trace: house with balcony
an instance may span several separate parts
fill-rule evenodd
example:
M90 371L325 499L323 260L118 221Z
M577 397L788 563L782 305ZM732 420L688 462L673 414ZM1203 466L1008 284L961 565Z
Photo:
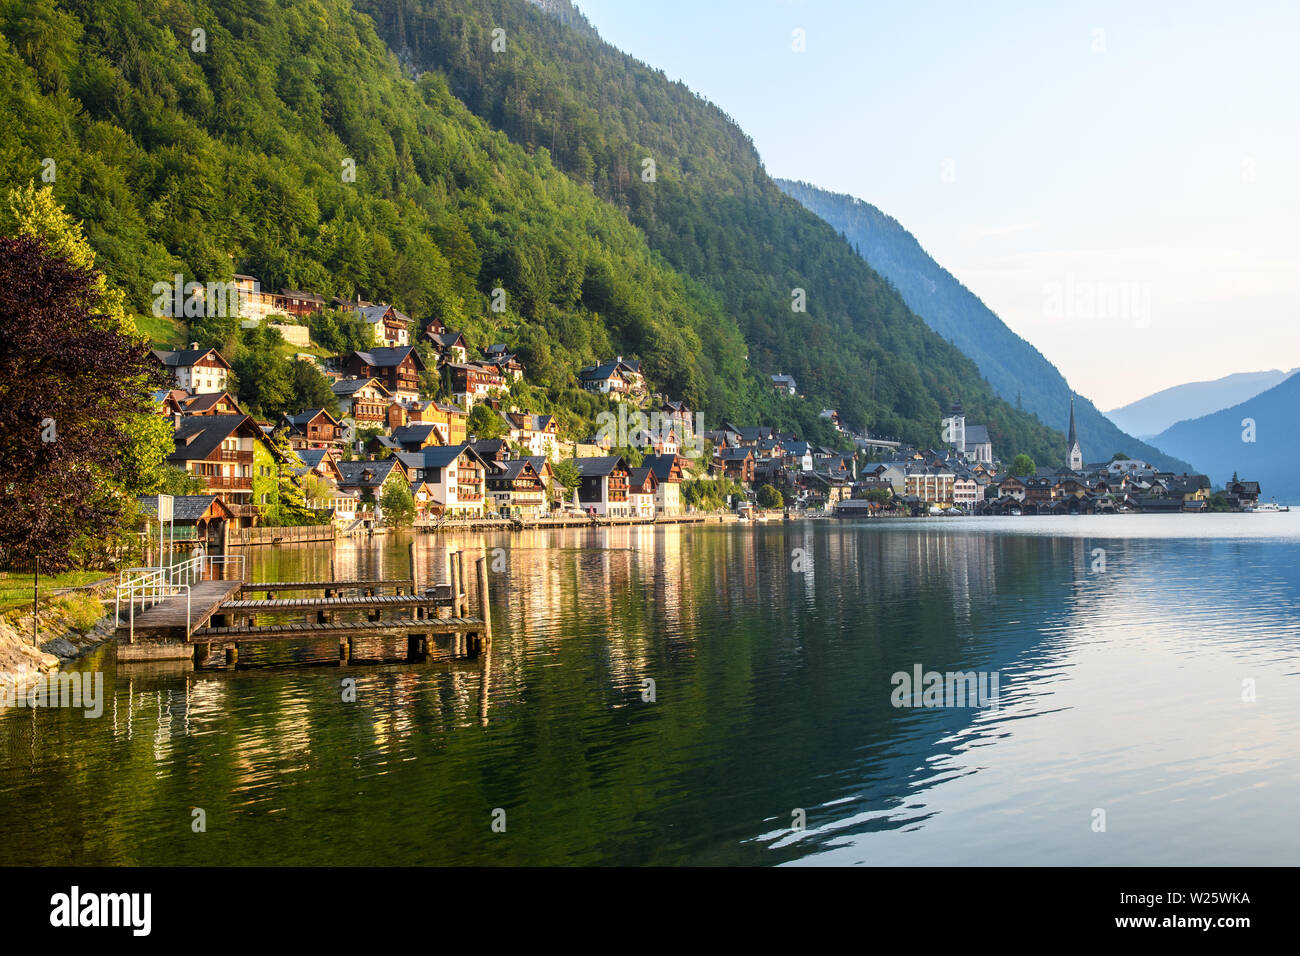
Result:
M745 485L752 484L755 478L756 460L753 448L745 447L729 447L715 451L713 462L713 470L717 474Z
M538 471L532 458L505 459L492 465L486 479L487 492L494 509L503 516L525 518L541 517L549 512L549 495L544 478Z
M654 473L656 481L655 490L655 512L660 515L671 516L680 515L684 510L681 494L681 484L689 460L678 455L646 455L643 460L643 465L649 467Z
M372 378L349 377L335 382L331 385L331 390L338 400L341 412L344 417L353 419L359 428L386 425L388 407L393 403L392 395L380 380Z
M449 363L443 364L450 378L450 390L454 398L468 410L475 403L507 389L507 381L496 368L480 363Z
M262 512L278 505L279 493L280 455L251 417L244 415L204 415L185 417L178 422L173 436L174 448L167 461L203 482L207 494L220 496L233 513L237 527L251 527Z
M575 459L580 481L574 492L574 503L580 510L607 517L625 517L629 515L628 486L629 469L621 456L615 455Z
M512 443L522 445L528 449L530 455L553 459L558 455L558 421L553 415L536 415L528 413L506 412L502 416L509 428L509 438Z
M792 396L797 395L797 385L795 379L788 374L780 373L781 374L769 375L771 386L776 393Z
M337 419L322 408L315 408L293 415L281 415L280 427L285 429L285 435L291 447L296 451L302 449L335 449L340 447L343 441L343 426Z
M226 392L231 366L214 348L198 348L197 343L191 343L190 348L183 350L152 350L153 357L171 374L174 386L192 395Z
M336 462L341 478L338 483L338 489L343 495L356 497L362 506L379 502L385 486L391 482L406 482L410 480L407 469L400 460L400 456L396 455L386 459L376 460L342 461Z
M390 305L382 304L352 305L348 310L350 314L357 318L370 330L371 340L376 347L398 348L411 345L410 328L411 318Z
M367 351L355 351L344 357L340 363L342 372L347 376L378 379L396 401L413 402L419 400L419 375L426 367L413 346L387 348L374 348Z
M435 320L425 330L423 334L424 338L431 343L438 355L440 364L454 363L463 364L468 360L468 347L463 335L459 332L447 329Z
M403 464L413 481L425 482L432 497L430 512L455 516L465 515L480 516L484 513L487 477L491 466L467 444L451 446L428 446L416 452L402 452L393 456Z
M628 502L630 517L653 518L656 512L655 503L657 488L657 480L653 468L643 464L640 468L629 469L628 484Z

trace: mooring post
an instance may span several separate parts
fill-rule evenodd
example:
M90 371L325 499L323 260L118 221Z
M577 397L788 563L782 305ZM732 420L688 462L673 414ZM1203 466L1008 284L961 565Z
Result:
M464 561L464 551L460 550L456 552L456 557L458 569L458 577L461 587L457 594L457 599L459 603L459 612L458 616L463 617L467 616L469 607L467 594L468 588L465 572Z
M486 555L478 558L476 562L479 594L480 614L483 624L479 636L480 642L490 641L491 636L490 606L488 584L488 567Z
M414 540L408 544L408 551L410 571L411 589L411 594L413 597L419 594L416 561L416 552Z
M461 617L460 609L460 599L461 583L457 558L458 552L453 552L449 555L451 599L452 597L451 612L451 617Z

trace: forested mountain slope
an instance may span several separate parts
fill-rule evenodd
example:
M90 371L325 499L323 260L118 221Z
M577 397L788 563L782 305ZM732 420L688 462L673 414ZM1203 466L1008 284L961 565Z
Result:
M136 0L11 0L0 7L0 187L41 180L48 169L58 199L84 224L101 266L138 311L150 309L153 285L178 273L201 282L227 280L235 271L258 275L266 289L297 288L390 302L422 321L434 316L466 333L473 347L505 338L518 348L532 379L579 405L589 398L575 387L580 365L617 354L640 357L653 384L720 419L776 401L745 363L745 347L733 318L711 293L667 265L623 213L473 116L434 73L413 84L364 16L343 0L283 0L274 4L228 0L160 5ZM195 321L190 335L207 344L231 343L235 318ZM505 313L489 309L491 290L507 290Z
M962 400L972 421L987 421L1000 451L1027 451L1045 465L1063 460L1064 437L996 397L974 364L912 314L896 291L859 258L835 230L784 195L765 172L751 141L721 110L584 30L572 29L524 0L357 0L412 73L433 72L446 78L449 89L477 114L624 211L668 262L712 289L745 336L751 366L762 373L792 373L813 404L837 407L848 424L937 443L940 415L954 399ZM794 289L806 294L807 312L792 311ZM493 53L493 30L504 30L505 48ZM724 392L731 387L725 378L714 378L708 386ZM647 181L648 160L653 161L653 181Z

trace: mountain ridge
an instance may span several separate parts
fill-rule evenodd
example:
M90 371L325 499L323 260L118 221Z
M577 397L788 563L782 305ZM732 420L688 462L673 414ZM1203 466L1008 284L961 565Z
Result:
M1279 369L1233 373L1216 379L1185 383L1163 389L1105 413L1118 426L1134 433L1152 438L1180 421L1197 419L1245 401L1272 388L1297 372L1300 368L1294 368L1289 371Z
M1216 484L1221 484L1235 472L1243 480L1259 480L1263 499L1275 498L1288 503L1300 503L1300 472L1296 467L1299 457L1295 452L1294 410L1300 403L1300 375L1292 375L1275 386L1236 405L1196 419L1179 421L1154 439L1176 454L1211 463L1207 473Z
M916 239L900 222L862 199L825 190L805 182L778 178L776 182L784 191L833 226L875 270L889 280L915 314L974 361L996 392L1008 401L1016 401L1050 427L1068 421L1071 397L1075 398L1075 415L1086 461L1107 461L1118 451L1169 470L1188 471L1192 465L1120 430L1089 399L1073 391L1064 377L1036 347L1005 325L979 298L928 254Z

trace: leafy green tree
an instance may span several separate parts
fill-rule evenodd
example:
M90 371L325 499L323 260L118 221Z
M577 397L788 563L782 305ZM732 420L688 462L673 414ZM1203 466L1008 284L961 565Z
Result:
M777 509L783 507L783 497L779 491L770 484L764 484L759 489L756 496L757 504L761 507L767 509Z
M379 502L386 524L396 527L408 527L413 524L416 508L410 488L404 480L390 480L384 486L380 495Z
M555 481L567 491L571 492L579 486L581 479L578 467L573 459L565 459L554 463L552 467Z
M467 422L467 434L474 436L476 440L489 440L501 437L507 433L508 427L501 415L484 404L480 403L473 406L469 414Z
M1008 470L1010 475L1018 477L1030 476L1036 474L1037 467L1033 459L1026 454L1022 453L1015 456Z

